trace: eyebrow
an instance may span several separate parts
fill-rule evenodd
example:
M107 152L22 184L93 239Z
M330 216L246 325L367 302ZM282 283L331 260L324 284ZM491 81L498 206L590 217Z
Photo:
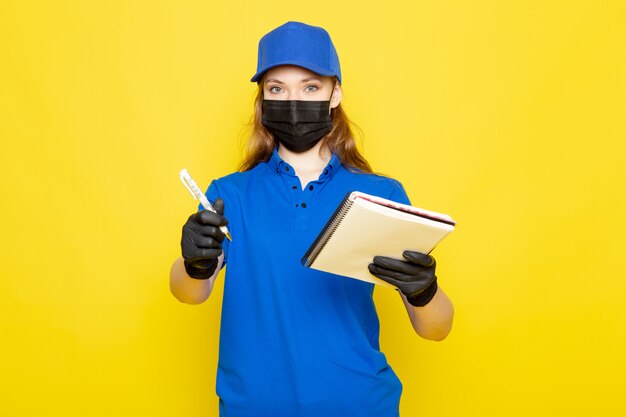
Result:
M308 77L310 78L303 79L302 78L301 83L305 83L310 81L312 80L316 80L322 82L322 81L320 78L316 77ZM266 84L272 82L274 82L278 84L284 84L283 82L277 79L269 79L265 81Z

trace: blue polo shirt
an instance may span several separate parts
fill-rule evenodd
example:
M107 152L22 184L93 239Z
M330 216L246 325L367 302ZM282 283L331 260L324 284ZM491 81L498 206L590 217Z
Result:
M409 200L399 181L383 176L350 172L334 154L320 177L303 188L292 166L282 160L275 149L270 159L245 172L237 172L213 181L205 194L212 201L221 196L226 206L224 212L233 241L223 243L226 267L221 321L219 357L216 386L222 417L349 417L397 417L402 386L379 347L379 323L373 300L373 284L304 267L300 260L347 192L356 190L408 204Z

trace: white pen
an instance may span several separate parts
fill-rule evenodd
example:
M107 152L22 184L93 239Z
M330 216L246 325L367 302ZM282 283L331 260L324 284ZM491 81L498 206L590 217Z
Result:
M199 200L204 209L217 213L203 192L202 192L188 172L187 169L182 169L180 172L180 178L185 186L196 200ZM232 238L226 226L220 226L220 229L228 239L232 241Z

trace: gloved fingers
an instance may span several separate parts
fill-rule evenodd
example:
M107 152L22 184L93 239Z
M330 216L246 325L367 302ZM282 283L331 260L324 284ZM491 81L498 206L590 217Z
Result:
M193 238L193 242L197 248L205 248L209 249L214 248L220 249L221 247L220 241L219 241L215 238L208 236L198 235Z
M403 257L408 261L425 267L430 267L435 266L436 262L434 258L430 255L414 251L405 250L403 253Z
M209 210L202 210L192 215L195 222L203 225L218 226L228 225L228 220L223 216L221 214L215 213Z
M207 247L209 248L214 247L221 247L221 243L224 239L224 235L218 228L211 226L186 225L183 231L181 242L182 245L188 247L200 247L198 248Z
M399 283L401 286L402 282L388 276L379 272L379 269L373 264L369 264L368 268L371 274L384 281L393 285L398 289Z
M197 259L193 260L187 261L189 264L195 268L202 269L208 269L213 267L217 261L217 259Z
M378 277L382 279L389 278L393 280L397 281L401 283L412 282L415 276L394 270L385 268L372 263L367 266L371 274Z
M193 259L206 258L216 258L222 253L221 245L215 245L211 247L207 248L203 247L198 247L196 241L192 238L186 238L185 236L181 242L182 255L185 260L189 261Z
M396 287L400 291L408 297L414 296L422 292L432 284L436 279L435 275L423 274L415 276L396 274L392 271L385 270L382 268L378 267L374 264L369 264L368 268L369 268L371 274L388 283Z
M209 248L211 249L203 248L198 248L192 253L183 255L183 258L190 263L194 263L199 261L208 260L213 260L218 258L222 253L222 248Z
M423 268L414 264L405 261L383 256L376 256L372 259L374 264L383 268L400 272L410 275L415 275L422 271Z
M218 214L223 215L224 211L224 202L222 199L218 197L214 202L213 204L213 208L215 209Z
M219 227L215 226L196 225L195 230L199 236L210 237L220 242L224 240L225 236L223 232L221 231Z

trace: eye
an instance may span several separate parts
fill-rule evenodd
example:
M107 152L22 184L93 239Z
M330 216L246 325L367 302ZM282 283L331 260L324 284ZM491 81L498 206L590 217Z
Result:
M311 92L318 90L318 87L314 85L310 85L305 88L306 91ZM311 88L313 89L308 89Z
M281 88L277 86L273 86L269 88L269 91L272 93L276 93L278 92L273 90L275 89L279 89Z

